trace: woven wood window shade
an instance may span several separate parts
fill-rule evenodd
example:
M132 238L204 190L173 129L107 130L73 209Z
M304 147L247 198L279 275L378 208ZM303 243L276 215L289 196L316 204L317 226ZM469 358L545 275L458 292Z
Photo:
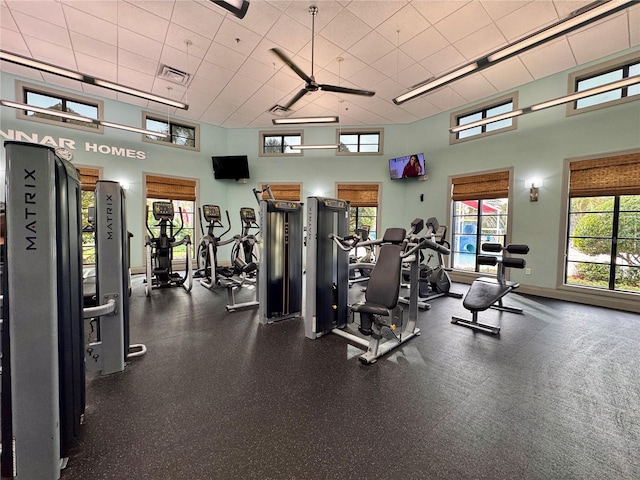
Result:
M182 179L158 176L147 175L146 180L147 198L164 199L173 200L192 201L196 201L196 180Z
M80 176L81 188L84 191L95 191L96 183L99 179L100 173L99 169L96 169L84 167L77 167Z
M350 201L350 207L377 207L378 205L379 184L338 184L338 199Z
M569 193L570 197L584 197L618 195L640 195L640 153L631 154L583 161L577 161L570 163L570 178Z
M470 176L460 177L452 179L452 198L454 201L504 198L508 198L509 176L509 171L502 171Z
M294 201L299 202L301 198L301 184L269 184L272 193L275 199L280 200L290 201ZM267 192L262 192L262 199L269 199ZM266 183L261 186L262 189L266 188Z

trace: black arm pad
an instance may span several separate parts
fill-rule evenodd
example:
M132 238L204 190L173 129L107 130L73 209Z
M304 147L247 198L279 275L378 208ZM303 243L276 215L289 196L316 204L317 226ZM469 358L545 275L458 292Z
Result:
M497 243L483 243L481 247L483 251L492 252L501 252L503 248L501 244Z
M508 252L514 254L527 254L529 251L529 246L524 244L510 244L504 249Z
M501 263L505 266L504 267L521 269L525 268L526 264L525 260L521 258L504 257Z
M422 243L423 247L421 248L427 248L435 251L444 255L448 255L450 254L450 250L444 246L430 240L426 239L422 239Z
M488 255L478 255L477 257L477 261L479 265L489 265L494 266L496 265L498 261L497 257Z

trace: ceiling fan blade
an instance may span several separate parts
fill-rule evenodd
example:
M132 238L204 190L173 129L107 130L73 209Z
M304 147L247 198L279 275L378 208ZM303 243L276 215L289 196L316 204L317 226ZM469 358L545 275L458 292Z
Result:
M319 88L324 91L340 93L348 94L352 94L371 97L375 95L375 92L371 91L356 89L341 87L341 86L322 84L318 84Z
M284 52L277 48L272 48L271 51L275 54L300 77L307 83L312 83L312 79L295 64Z
M283 107L284 110L288 110L297 102L309 91L303 88L285 105Z

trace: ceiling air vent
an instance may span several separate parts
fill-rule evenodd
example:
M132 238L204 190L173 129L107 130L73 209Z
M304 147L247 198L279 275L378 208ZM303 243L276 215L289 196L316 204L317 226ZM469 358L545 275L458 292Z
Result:
M282 105L277 104L268 109L266 113L270 113L275 116L280 117L287 117L294 113L294 110L288 109L290 110L285 109Z
M189 82L192 76L188 73L172 67L165 65L161 65L158 73L157 77L168 81L175 84L186 86Z

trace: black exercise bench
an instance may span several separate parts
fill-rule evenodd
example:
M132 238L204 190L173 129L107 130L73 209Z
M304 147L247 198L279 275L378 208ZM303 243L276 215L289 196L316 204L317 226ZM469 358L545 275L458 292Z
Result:
M522 269L526 267L525 259L508 256L504 253L523 255L529 253L529 246L522 244L511 244L505 247L497 243L483 243L482 251L502 254L502 258L492 255L478 255L477 260L480 265L498 266L496 278L488 277L480 277L474 280L463 301L463 306L473 314L471 320L453 316L451 323L465 326L481 332L497 335L501 332L499 327L478 322L478 312L492 308L513 313L522 313L522 309L503 305L502 299L506 294L519 287L518 283L505 280L505 268L515 268Z

